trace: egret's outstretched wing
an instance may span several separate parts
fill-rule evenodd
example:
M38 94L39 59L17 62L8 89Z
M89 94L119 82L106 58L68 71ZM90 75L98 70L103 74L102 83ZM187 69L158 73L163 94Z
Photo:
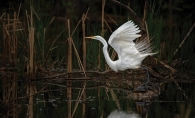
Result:
M120 59L122 55L122 54L126 53L131 55L131 54L135 55L133 54L139 53L137 49L136 50L135 45L133 41L134 40L142 35L138 34L136 34L140 32L139 28L131 21L129 21L127 22L122 25L116 30L113 33L110 37L108 42L115 50L118 54L119 58Z
M116 65L118 70L134 69L139 68L144 58L150 55L156 54L157 53L152 53L152 48L147 42L147 38L135 44L133 41L134 40L142 35L136 34L140 32L139 28L131 21L129 21L127 22L121 26L115 31L113 33L110 37L108 42L115 50L118 54L119 60L117 60Z

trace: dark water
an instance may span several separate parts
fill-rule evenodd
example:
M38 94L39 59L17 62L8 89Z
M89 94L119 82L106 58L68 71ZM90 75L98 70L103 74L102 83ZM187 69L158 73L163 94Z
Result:
M23 76L15 74L0 75L1 83L1 100L0 113L1 117L6 117L24 118L33 116L35 118L64 118L68 117L81 118L107 118L112 111L114 115L124 116L119 118L133 117L132 118L144 117L151 118L195 118L195 102L194 104L195 96L195 87L193 81L184 81L180 82L176 81L151 81L151 83L146 86L139 86L144 82L131 79L119 78L111 79L93 78L85 80L81 79L68 80L62 77L53 79L38 79L30 80ZM118 112L118 110L122 111L124 112ZM113 115L109 117L114 118Z

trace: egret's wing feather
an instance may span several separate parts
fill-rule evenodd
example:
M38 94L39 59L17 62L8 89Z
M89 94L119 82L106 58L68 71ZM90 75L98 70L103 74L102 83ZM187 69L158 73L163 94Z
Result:
M140 41L135 44L136 49L142 54L147 54L152 55L157 53L159 52L152 52L152 51L154 48L155 47L151 44L149 44L148 39L148 37L144 38L144 39Z
M152 53L152 49L150 45L148 43L146 39L137 43L135 43L132 41L141 36L142 35L136 34L140 32L139 28L137 28L137 24L136 26L132 21L129 21L125 23L116 30L113 33L110 37L108 42L115 50L118 54L119 60L118 60L116 65L118 70L134 69L139 68L143 59L149 55L152 55L156 53Z
M135 69L140 67L141 63L145 57L149 56L147 55L152 55L156 53L152 53L152 48L147 41L149 41L145 39L137 43L135 43L132 41L141 36L141 35L138 34L140 31L138 27L132 21L128 21L122 25L116 30L113 33L110 37L108 41L108 42L114 49L117 53L119 58L116 62L117 71L118 70Z
M123 53L134 54L139 51L136 50L138 49L132 48L130 51L129 48L132 47L136 47L133 45L135 45L133 41L134 40L142 35L136 34L140 32L139 28L137 28L137 24L136 26L132 21L129 21L127 22L122 25L116 30L113 33L110 37L108 42L115 50L118 54L119 58L121 58L122 54Z

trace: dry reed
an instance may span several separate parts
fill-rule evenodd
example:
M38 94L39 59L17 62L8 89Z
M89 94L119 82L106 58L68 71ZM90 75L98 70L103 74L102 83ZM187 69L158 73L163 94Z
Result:
M72 39L70 35L70 22L68 19L68 37L69 35L68 40L68 57L67 68L67 72L72 72L72 42L71 41ZM68 109L68 118L71 118L72 109L72 105L71 101L72 97L72 89L71 88L67 88L67 95ZM72 85L72 82L71 81L67 81L67 85L68 87ZM67 76L70 77L70 75Z

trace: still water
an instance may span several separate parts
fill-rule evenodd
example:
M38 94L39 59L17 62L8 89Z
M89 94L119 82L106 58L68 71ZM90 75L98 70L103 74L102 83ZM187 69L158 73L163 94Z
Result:
M0 78L1 80L1 95L0 116L3 118L28 118L66 118L70 117L77 118L117 118L134 118L195 118L195 95L194 93L195 89L194 82L190 80L185 80L177 79L164 81L157 79L151 79L151 82L147 85L143 85L145 79L141 78L141 79L130 77L125 78L118 76L108 77L100 75L100 76L93 75L87 78L71 77L67 79L66 75L56 76L57 77L51 76L47 78L41 78L33 77L36 79L27 79L25 75L9 73L10 74L1 74Z

